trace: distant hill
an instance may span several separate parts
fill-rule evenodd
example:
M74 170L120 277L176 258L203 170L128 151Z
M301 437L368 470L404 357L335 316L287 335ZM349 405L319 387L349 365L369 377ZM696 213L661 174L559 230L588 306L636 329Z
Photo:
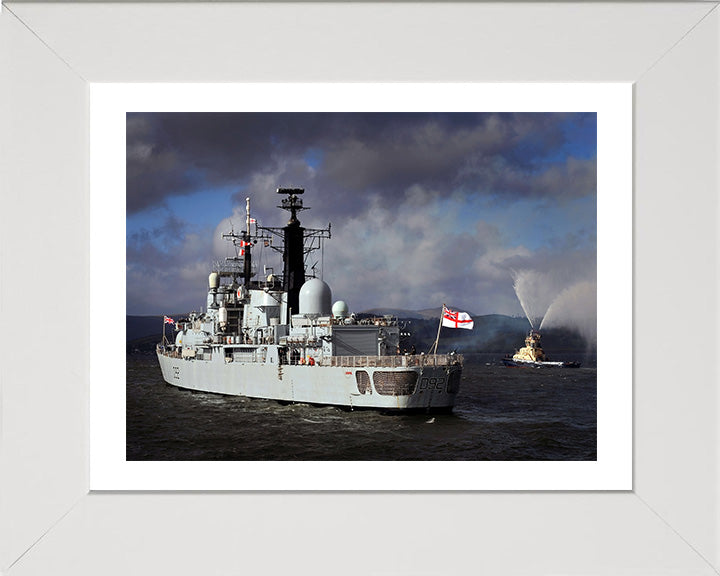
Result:
M414 311L402 309L388 308L373 308L360 312L359 314L371 316L383 316L388 315L405 319L422 319L426 317L421 311Z
M439 321L442 311L442 307L433 308L425 309L418 311L424 318L429 319L436 319ZM463 310L463 311L468 313L471 317L475 318L476 314Z
M524 337L529 327L527 319L494 314L493 315L473 316L474 328L470 330L442 327L440 333L439 352L454 350L461 352L510 352L523 345ZM407 347L415 346L417 351L428 351L437 336L440 317L440 308L433 310L422 311L431 317L420 320L411 321L407 328L411 334Z
M375 308L363 311L359 314L377 315L375 316L391 315L398 318L411 319L437 319L439 323L442 308L441 307L418 310L410 310L390 308ZM476 315L471 312L467 312L474 318Z

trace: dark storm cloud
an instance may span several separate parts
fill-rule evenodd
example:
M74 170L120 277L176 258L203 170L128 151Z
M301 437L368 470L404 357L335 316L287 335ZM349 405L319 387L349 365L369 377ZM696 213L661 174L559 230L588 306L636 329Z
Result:
M162 204L167 197L197 191L202 186L235 184L239 186L247 184L253 174L274 166L284 158L302 155L308 147L324 142L338 131L339 120L316 114L277 114L195 113L131 113L127 119L127 172L128 212L133 213L151 206Z
M344 138L338 138L328 150L325 168L328 179L352 191L381 190L392 193L398 193L415 184L446 189L450 186L480 187L499 166L498 159L513 158L513 165L522 170L535 170L549 149L555 149L563 138L558 119L550 123L545 115L462 114L426 115L407 114L403 115L391 115L384 121L379 116L373 131L357 130Z
M572 163L549 161L548 156L564 144L563 114L423 114L401 113L344 114L224 113L165 113L157 114L127 114L127 209L129 214L163 203L167 197L195 192L208 186L237 186L239 202L259 173L286 178L310 178L322 201L330 200L340 193L350 198L378 194L390 204L402 197L410 186L418 185L444 194L450 187L475 194L499 194L507 198L552 194L583 195L594 189L594 160L576 160ZM305 161L307 156L314 156L316 172L311 175L290 171L289 164ZM305 182L275 182L273 188L282 185L305 185Z

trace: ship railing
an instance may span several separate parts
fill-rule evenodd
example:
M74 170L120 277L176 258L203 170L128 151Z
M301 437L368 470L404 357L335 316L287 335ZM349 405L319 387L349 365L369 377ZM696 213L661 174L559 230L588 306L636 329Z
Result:
M422 355L367 356L333 356L323 358L320 364L324 366L341 367L389 367L393 368L404 367L447 366L462 364L463 360L462 355L454 354L432 355Z
M180 352L176 349L170 349L162 345L158 344L156 347L156 351L161 354L167 357L174 358L181 358Z

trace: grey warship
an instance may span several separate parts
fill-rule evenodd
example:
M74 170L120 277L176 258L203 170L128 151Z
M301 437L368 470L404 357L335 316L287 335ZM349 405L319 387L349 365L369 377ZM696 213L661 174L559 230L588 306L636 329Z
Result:
M278 188L277 193L283 195L279 208L290 212L289 222L282 228L261 227L250 214L250 198L246 199L245 231L222 234L234 246L234 255L215 264L208 277L207 305L205 313L194 313L182 320L164 319L175 328L174 341L164 336L156 351L164 380L174 386L199 391L275 400L282 402L399 411L447 412L452 410L460 387L463 357L456 354L399 354L401 331L398 320L391 316L357 319L342 300L332 304L331 288L318 277L306 277L306 256L331 237L330 229L307 229L301 226L297 213L303 210L302 188ZM252 252L258 241L282 253L283 274L264 274L258 281L253 267ZM281 246L273 246L273 238L279 238Z

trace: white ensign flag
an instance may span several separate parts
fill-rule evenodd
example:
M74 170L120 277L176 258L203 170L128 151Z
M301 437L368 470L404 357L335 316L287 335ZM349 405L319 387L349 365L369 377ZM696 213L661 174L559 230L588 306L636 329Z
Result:
M458 328L473 329L474 324L472 319L469 314L462 312L454 311L447 308L443 308L442 326L454 328Z

